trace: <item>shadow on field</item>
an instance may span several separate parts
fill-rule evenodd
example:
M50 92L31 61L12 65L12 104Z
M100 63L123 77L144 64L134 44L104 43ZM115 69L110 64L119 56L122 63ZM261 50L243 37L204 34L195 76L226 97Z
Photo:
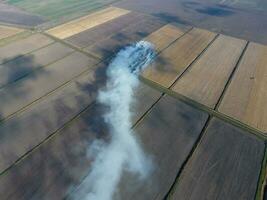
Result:
M44 73L48 73L43 66L39 65L35 63L34 56L30 55L19 55L15 57L7 60L4 60L4 64L0 65L0 106L0 113L2 112L2 116L3 118L7 117L2 111L2 108L6 110L9 106L12 107L12 102L17 100L18 98L25 99L31 91L27 84L27 81L36 79ZM36 68L40 68L36 72L38 71L38 73L33 72Z
M76 81L71 84L78 86L79 93L71 93L70 98L63 95L57 95L62 91L57 91L52 95L35 104L30 107L31 111L21 112L19 121L15 118L9 121L7 126L0 126L0 131L2 128L5 139L0 141L6 144L0 152L5 152L5 158L9 163L13 163L20 156L31 150L46 139L49 139L14 166L4 175L0 181L0 196L4 199L22 199L20 200L37 199L41 200L50 199L63 199L66 194L71 192L74 187L78 185L89 172L91 163L94 155L88 156L88 147L94 140L99 139L103 140L104 142L109 140L109 134L107 134L107 127L103 119L103 114L108 109L94 101L99 90L104 87L106 82L106 70L111 58L107 61L102 63L93 71L93 81L83 82ZM107 41L103 42L101 47L109 50L109 55L115 53L127 44L137 41L151 33L155 28L150 31L141 32L137 30L126 32L122 32ZM27 57L24 62L28 64L19 66L7 64L14 69L7 72L9 81L14 80L22 74L26 73L34 62L34 58ZM23 80L14 84L14 89L5 101L8 102L18 96L25 95L27 98L29 91ZM35 73L27 75L27 79L33 79L38 77ZM87 103L89 98L93 98L94 102ZM80 105L81 109L74 109L75 105ZM7 145L11 140L14 148ZM79 115L79 112L83 111L86 107L86 111ZM42 73L46 73L45 68L42 68ZM74 116L79 117L74 119Z
M47 73L46 72L42 65L37 64L33 55L18 55L10 59L4 59L3 62L5 64L0 65L0 73L1 71L0 78L0 88L2 88L9 84L11 84L21 79L30 74L31 74L28 78L32 79L36 78L36 74L31 72L34 72L32 71L38 69L38 70L40 74L40 71Z
M235 14L234 13L233 8L231 8L231 7L218 4L210 6L208 5L203 4L196 2L183 2L183 4L182 4L185 8L190 10L194 10L199 13L208 15L212 16L223 17L227 16Z
M158 17L163 20L167 23L175 22L181 24L187 25L189 23L187 22L186 21L181 19L180 17L167 13L161 12L162 13L158 13L152 14L157 17Z
M16 117L12 117L6 121L2 121L24 107L20 107L20 101L25 99L30 98L31 91L25 81L34 80L40 75L44 73L49 73L43 68L38 70L38 74L32 72L33 67L43 67L41 66L36 66L33 56L26 56L18 55L13 58L6 60L4 60L4 64L0 65L0 161L1 159L0 168L0 173L8 167L8 166L18 159L14 152L8 150L13 149L18 152L20 148L20 143L22 143L29 138L25 137L24 139L22 134L19 130L24 126L24 122L20 121ZM17 137L21 137L22 138L17 144L14 142ZM29 75L26 77L24 76Z
M234 14L234 12L229 10L224 9L217 7L206 7L204 8L196 9L196 11L204 14L208 14L208 15L221 17L228 16Z
M84 114L61 130L57 133L55 137L44 143L30 154L18 164L12 167L3 177L0 181L0 196L4 199L8 199L12 197L14 199L38 199L42 200L49 199L63 199L65 195L72 186L77 185L88 172L88 167L91 161L87 154L87 150L90 143L98 138L108 140L108 137L104 133L107 129L102 117L105 108L97 103L92 104ZM18 158L18 155L22 155L33 148L41 142L52 135L56 129L60 129L66 122L66 116L77 115L74 111L73 104L69 104L67 99L59 95L55 98L51 98L44 104L41 102L36 104L31 107L29 112L27 111L20 114L23 117L17 118L15 117L0 125L1 139L0 144L0 158L5 160L5 163L13 164ZM84 83L74 82L82 92L88 94L86 97L95 98L98 90L104 86L106 81L106 69L107 65L103 63L95 69L93 81ZM83 106L88 102L85 98L85 95L81 96L73 94L74 104ZM25 89L21 82L21 87L17 89L16 94L12 94L9 98L15 98L15 95L21 95L20 92L27 96L27 91L20 90L20 88ZM10 77L16 77L21 68L10 73ZM28 58L26 63L30 64L32 59ZM20 148L22 152L18 152ZM29 68L25 67L26 71Z

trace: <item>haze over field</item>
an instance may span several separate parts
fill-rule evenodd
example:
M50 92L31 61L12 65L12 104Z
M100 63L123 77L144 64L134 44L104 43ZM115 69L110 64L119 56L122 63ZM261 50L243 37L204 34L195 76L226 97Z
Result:
M73 197L73 199L82 200L111 200L116 190L122 174L124 170L134 173L142 179L146 178L148 176L152 166L150 160L143 151L132 129L131 114L131 106L134 99L133 92L139 86L138 73L147 66L151 62L155 55L152 45L147 42L141 41L120 51L108 67L107 74L108 80L104 90L99 91L98 98L99 103L100 103L107 107L108 111L103 117L109 128L109 133L111 138L109 142L106 142L102 140L96 140L89 148L89 157L96 157L94 161L89 174L78 188Z

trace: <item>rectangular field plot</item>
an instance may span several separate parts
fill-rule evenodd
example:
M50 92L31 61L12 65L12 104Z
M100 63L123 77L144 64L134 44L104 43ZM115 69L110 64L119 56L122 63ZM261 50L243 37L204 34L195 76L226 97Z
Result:
M130 12L130 11L114 7L110 7L105 9L104 9L89 15L72 21L62 25L58 26L47 31L47 33L53 35L53 36L62 39L66 39L64 38L70 37L81 32L89 29L116 18L126 14Z
M15 84L5 87L0 90L0 106L1 104L0 112L1 120L20 110L26 106L56 89L78 75L87 70L98 62L97 60L88 57L83 54L75 52L63 59L51 65L36 71L36 72L31 74L24 79L22 79Z
M135 130L139 137L144 151L152 158L154 170L150 176L135 187L129 187L137 181L138 177L125 173L120 184L119 192L121 190L120 199L137 200L147 200L149 199L162 200L167 193L174 181L183 163L187 157L193 146L199 136L208 116L207 114L197 110L171 97L165 96L156 105L152 110L137 126Z
M267 46L259 45L261 44L250 43L241 61L226 93L220 106L219 107L219 111L225 114L235 118L243 122L252 126L265 133L267 133L267 92L266 87L267 89Z
M257 184L261 168L261 163L263 159L265 146L263 141L260 140L254 136L231 125L225 123L217 119L213 119L207 129L189 162L185 166L184 170L180 176L178 181L170 198L172 200L182 199L185 200L230 200L245 199L250 200L254 199L257 188Z
M131 12L127 14L119 17L90 29L74 35L70 37L66 38L66 41L78 47L83 48L94 45L95 44L105 39L114 35L123 29L127 28L131 25L136 23L143 19L144 15L135 12Z
M10 37L19 33L23 32L25 30L13 27L6 26L0 25L0 40L5 38Z
M143 16L143 18L137 22L132 24L124 29L120 30L110 37L101 41L100 41L94 45L88 47L84 49L86 51L95 56L101 58L99 59L104 59L111 56L116 53L122 48L134 42L136 42L146 37L151 33L157 30L162 27L166 23L155 17L149 16Z
M15 57L15 59L9 61L1 65L0 66L0 88L2 88L8 84L12 83L24 77L29 74L35 70L50 64L68 55L74 51L74 50L70 48L59 43L55 43L50 45L36 51L30 54L24 55L20 57Z
M208 45L211 41L215 38L216 34L211 32L199 29L194 28L174 43L161 53L149 67L143 72L142 76L147 79L149 79L163 86L168 88L174 83L177 78L196 58Z
M144 40L150 42L154 45L156 52L158 53L168 46L188 31L190 28L189 26L185 26L178 24L176 24L177 26L170 24L168 24L164 26L156 31L152 33L147 37L142 40Z
M220 35L211 45L204 53L185 73L175 84L172 89L172 90L182 94L200 103L210 107L214 108L217 103L222 92L227 82L239 59L246 44L246 41L222 35Z
M88 87L95 81L94 77L94 73L90 72L88 74L67 85L63 88L58 90L44 99L28 108L28 109L0 124L0 130L2 139L0 142L0 173L11 165L24 154L43 141L47 137L56 131L75 116L81 112L87 106L95 100L95 92L92 87Z
M72 186L76 186L88 172L90 169L90 160L86 154L90 143L96 139L103 139L107 136L102 133L106 130L102 120L103 109L94 103L87 111L69 125L63 129L52 139L45 143L2 176L0 180L0 192L1 200L14 199L45 199L54 200L63 199L66 194L70 191ZM145 85L141 85L136 91L136 112L134 114L133 124L137 121L152 105L159 98L161 94ZM74 94L62 91L62 99L64 104L61 111L68 112L70 108L63 108L71 105L68 101L75 101ZM51 120L49 123L57 123L64 114L53 116L56 113L51 106L47 111L47 114L43 113L45 107L41 106L42 109L38 111L40 115L51 115ZM22 133L29 135L27 137L33 137L32 142L38 140L38 137L34 131L29 134L26 128ZM16 149L10 148L10 156ZM83 78L83 83L86 84L86 79L89 76ZM43 127L46 129L50 127L45 125L45 120ZM76 104L79 104L79 98L76 98ZM49 107L49 103L46 101L46 107ZM88 91L84 91L84 95L87 93L88 98ZM19 134L20 132L10 133ZM11 136L9 141L12 143ZM6 159L10 159L9 155ZM20 143L20 140L15 141ZM65 95L69 96L67 99ZM54 104L56 100L54 98ZM58 119L53 118L58 117Z
M6 0L1 0L0 3L0 19L1 23L8 24L13 24L20 25L28 27L31 27L36 26L44 22L45 21L42 17L26 12L26 11L11 5L10 6ZM40 2L39 0L38 3Z
M0 48L0 64L6 62L11 59L15 59L13 58L16 57L24 55L38 49L54 42L53 40L43 35L39 34L35 34L23 39L17 41L6 45L1 47Z

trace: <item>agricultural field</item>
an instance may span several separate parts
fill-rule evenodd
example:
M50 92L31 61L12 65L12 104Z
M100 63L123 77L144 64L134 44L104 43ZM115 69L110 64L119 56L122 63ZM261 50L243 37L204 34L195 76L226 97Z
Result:
M267 5L266 1L254 0L205 0L202 1L198 0L164 0L166 1L158 0L133 0L135 1L128 0L115 3L115 6L158 16L170 22L177 22L183 24L188 24L192 26L202 28L208 30L251 41L267 44Z
M252 9L260 11L266 12L267 8L267 3L266 1L258 0L253 1L245 0L212 0L210 1L215 2L219 4L227 6L231 6L239 8Z
M266 44L249 40L248 37L239 37L194 26L169 16L140 11L140 6L128 2L109 5L113 1L58 1L52 0L41 2L30 0L9 0L7 2L51 22L61 23L48 28L30 30L26 28L0 25L0 200L64 200L82 200L91 197L89 190L100 182L100 195L108 195L109 199L146 200L161 200L165 199L178 200L264 200L264 188L266 188L267 164L267 92L267 48ZM147 67L138 73L131 68L137 65L144 54L135 54L147 45L151 58ZM133 162L143 151L147 158ZM93 182L88 178L94 169L102 171L93 175ZM137 169L149 173L144 176L133 172ZM137 140L137 145L127 136L127 132ZM105 151L99 151L115 141L116 143ZM132 71L122 75L126 66ZM124 133L113 137L117 129ZM139 144L141 149L137 154L133 154ZM118 89L107 98L113 88ZM125 164L120 159L129 159ZM116 83L124 86L116 88ZM132 82L135 87L129 89ZM118 121L111 121L118 116ZM109 184L114 179L116 184ZM143 163L147 163L143 169Z
M89 13L115 2L119 0L78 0L80 1L74 0L48 0L40 2L41 1L35 0L7 0L6 2L9 4L13 5L22 9L30 13L41 16L45 19L57 23L81 16L82 16Z

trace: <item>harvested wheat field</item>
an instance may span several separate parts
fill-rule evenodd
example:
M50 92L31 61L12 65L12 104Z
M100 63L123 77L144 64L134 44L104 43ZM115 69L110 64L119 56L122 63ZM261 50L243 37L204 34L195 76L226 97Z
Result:
M86 200L156 200L170 199L175 200L265 200L267 150L267 52L266 39L267 31L263 26L267 20L264 3L255 3L248 6L244 1L188 2L168 0L164 3L148 1L117 1L105 0L61 1L9 0L0 2L0 51L0 200ZM17 20L8 22L2 19L1 7L6 11L30 16L36 20L33 24L24 24ZM262 21L262 28L256 33L254 28L258 26L250 22L238 21L241 17L252 16L256 19L260 14L266 21ZM179 11L181 4L192 12L175 14L175 10ZM199 16L203 19L203 23L198 23Z

